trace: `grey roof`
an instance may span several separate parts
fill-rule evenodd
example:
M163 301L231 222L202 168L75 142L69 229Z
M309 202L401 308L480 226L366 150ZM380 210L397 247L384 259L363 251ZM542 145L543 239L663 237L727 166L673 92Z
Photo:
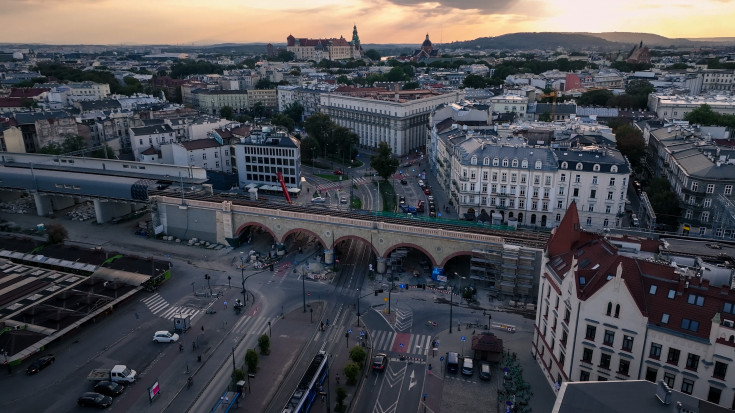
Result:
M577 111L577 107L576 104L562 104L556 104L555 113L558 115L576 115ZM551 114L553 104L543 103L537 103L535 106L535 113L540 114L547 112ZM529 105L529 112L531 112L531 105Z
M535 169L535 164L538 160L542 161L542 166L541 170L557 170L557 163L552 151L548 148L540 148L526 145L526 139L521 137L513 137L501 138L491 135L482 135L474 134L472 135L465 135L466 140L457 145L461 152L460 158L463 165L471 166L471 160L473 156L477 157L477 166L483 166L484 158L489 158L490 166L492 166L493 161L496 157L502 163L502 159L509 159L509 167L512 167L512 160L518 159L518 169ZM528 168L521 168L523 160L528 160Z
M618 108L593 107L577 107L576 114L580 116L586 116L595 115L601 117L618 117L619 113Z
M735 181L735 165L729 164L725 164L718 166L702 152L700 152L700 148L692 148L685 151L679 152L673 155L676 160L682 168L686 171L689 176L707 179L723 179L731 182Z
M161 125L165 124L165 120L163 119L141 119L142 122L144 126L150 126Z
M656 395L660 385L644 380L626 380L619 381L564 382L558 395L552 413L580 413L584 412L607 413L626 413L635 412L658 413L679 413L678 402L689 412L698 413L723 413L732 411L725 408L677 391L671 390L670 404L663 404Z
M194 91L199 94L206 95L247 95L247 90L217 90L201 89Z
M87 111L102 110L119 109L122 107L119 101L111 99L103 99L105 100L83 101L79 101L78 103L82 111Z
M148 126L130 128L132 134L137 136L148 135L163 133L171 133L176 132L167 124L160 125Z
M72 117L69 113L65 111L41 111L37 112L30 112L16 113L15 118L19 125L34 124L37 120L54 119L58 119Z
M582 163L582 171L590 172L594 170L594 165L600 165L600 172L606 173L610 173L612 166L617 166L617 173L626 174L630 173L629 165L623 156L617 149L606 147L601 147L598 149L556 149L555 152L558 159L558 163L560 171L563 162L567 162L567 166L566 170L575 171L578 163Z

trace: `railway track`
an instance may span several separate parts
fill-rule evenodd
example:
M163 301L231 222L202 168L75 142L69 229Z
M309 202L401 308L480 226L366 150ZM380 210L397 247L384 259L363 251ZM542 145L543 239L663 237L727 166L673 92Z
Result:
M393 217L379 215L363 210L341 211L325 208L289 204L264 201L255 201L236 196L225 196L202 194L187 194L184 198L217 203L228 201L235 205L263 208L266 209L315 214L369 221L379 221L388 223L452 231L465 232L502 237L507 243L516 244L524 246L543 249L548 241L550 234L545 232L532 231L520 229L516 230L505 230L481 227L470 223L464 225L455 221L448 221L441 218L428 218L424 219ZM157 195L171 197L176 195L169 192L157 191L149 191L149 197Z

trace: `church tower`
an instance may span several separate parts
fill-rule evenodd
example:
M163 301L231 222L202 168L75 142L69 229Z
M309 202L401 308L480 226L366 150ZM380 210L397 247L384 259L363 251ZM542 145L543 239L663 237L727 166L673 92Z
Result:
M353 25L353 30L351 44L352 58L357 59L362 59L362 49L356 26L357 25Z

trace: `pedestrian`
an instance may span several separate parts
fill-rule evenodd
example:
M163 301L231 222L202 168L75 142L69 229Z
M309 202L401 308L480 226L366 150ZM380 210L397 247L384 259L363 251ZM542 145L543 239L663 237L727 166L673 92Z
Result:
M336 384L338 385L340 384L339 382L340 380L339 373L336 373L335 380L336 380Z
M326 324L327 328L329 325L329 321L330 320L326 319Z
M324 322L320 322L320 331L324 331Z
M202 334L204 331L204 327L202 324L201 328Z
M227 301L224 301L223 304L224 304L224 308L227 309Z
M179 343L179 351L182 352L184 348L182 343Z

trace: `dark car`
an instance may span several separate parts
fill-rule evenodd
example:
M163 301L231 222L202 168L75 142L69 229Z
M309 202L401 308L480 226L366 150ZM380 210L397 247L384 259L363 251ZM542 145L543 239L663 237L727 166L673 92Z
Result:
M342 175L345 173L341 170L335 170L333 171L334 175Z
M126 387L121 384L109 381L99 381L94 387L94 391L101 394L109 396L117 396L121 394Z
M55 359L54 355L48 354L43 356L42 356L34 361L28 366L27 370L27 374L35 374L46 367L54 363Z
M388 363L388 359L387 355L383 353L379 353L374 357L373 361L373 365L372 367L374 371L384 371Z
M399 205L401 205L405 204L405 196L400 196L399 199Z
M401 179L400 182L403 185L407 185L408 183L406 179Z
M106 408L112 405L112 398L109 396L94 392L87 392L78 398L78 404L81 406L88 406L100 408Z
M427 188L424 188L424 193L427 195L431 195L431 189L429 187L425 187Z

